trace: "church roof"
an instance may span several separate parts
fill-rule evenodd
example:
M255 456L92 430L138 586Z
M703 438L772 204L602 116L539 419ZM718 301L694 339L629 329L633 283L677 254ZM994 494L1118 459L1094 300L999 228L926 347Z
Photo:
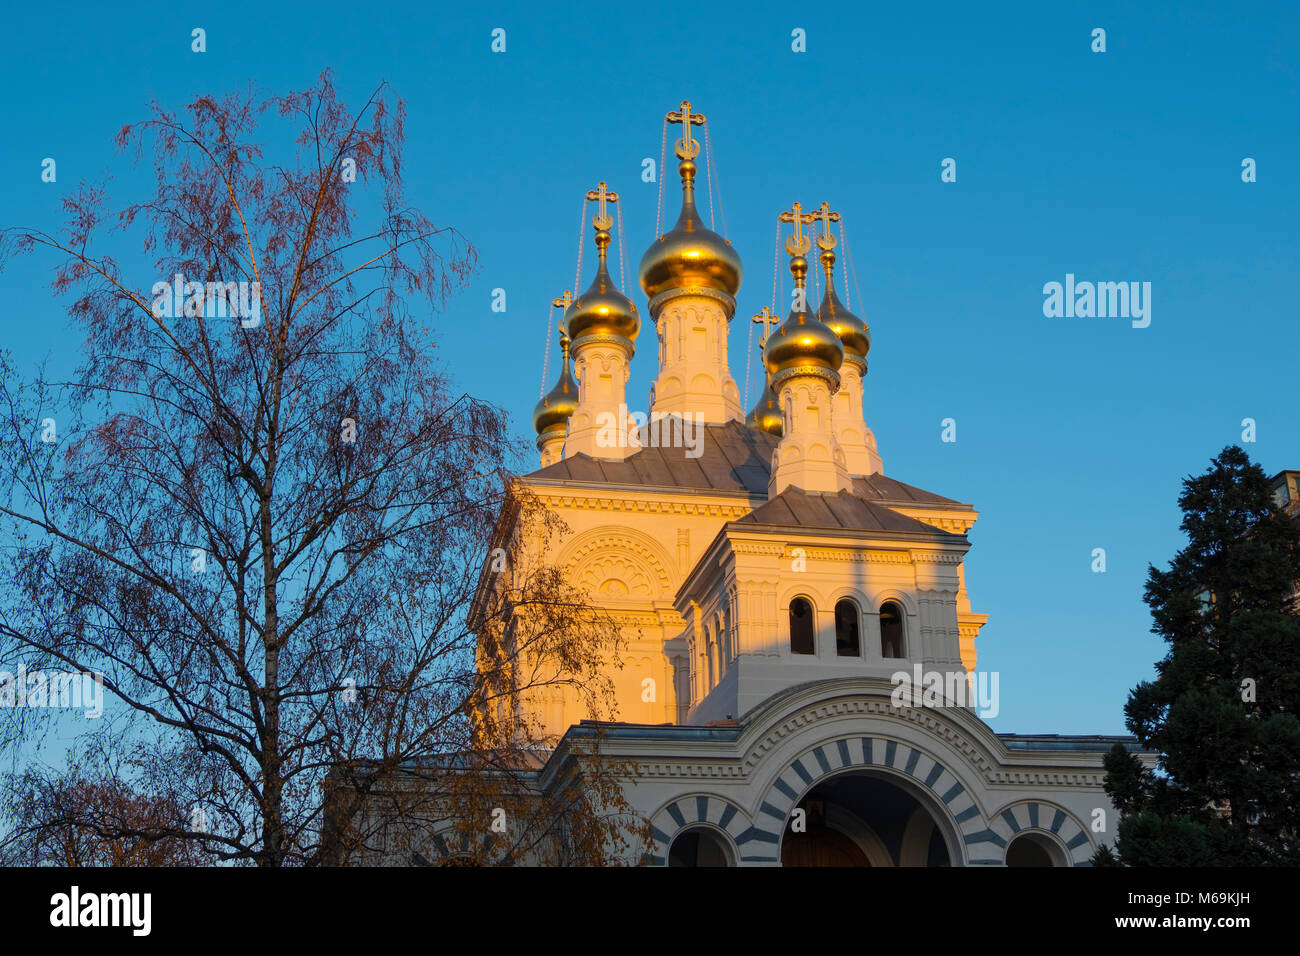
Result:
M959 505L958 501L915 487L878 473L870 476L853 478L854 494L862 498L873 500L887 500L893 502L908 502L920 505Z
M772 454L779 439L736 422L703 425L699 457L691 457L692 448L655 446L645 448L621 460L592 458L580 452L530 474L530 478L652 486L766 494ZM681 436L669 432L666 419L662 426L664 439Z
M814 529L893 532L914 533L959 538L913 518L845 491L834 494L810 493L792 486L740 519L736 523Z
M647 447L622 460L593 458L581 452L529 474L527 478L551 480L650 486L739 493L766 496L770 476L772 455L780 439L767 433L752 429L737 421L704 425L699 457L689 457L690 447ZM960 505L957 501L912 486L880 474L853 478L854 494L861 499L921 505ZM665 423L663 433L666 440L670 435Z

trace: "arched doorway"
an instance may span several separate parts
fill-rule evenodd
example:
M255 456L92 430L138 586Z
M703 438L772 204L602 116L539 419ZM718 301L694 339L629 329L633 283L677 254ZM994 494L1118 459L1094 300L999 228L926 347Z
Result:
M1024 833L1012 840L1006 848L1005 863L1007 867L1054 867L1067 865L1064 852L1045 835L1037 833Z
M669 867L727 867L736 865L729 844L720 834L708 827L697 826L688 828L680 832L673 840L669 850L668 863Z
M782 866L920 866L943 867L952 865L949 848L930 808L909 788L873 771L850 771L822 780L802 797L791 814L781 840L780 857Z

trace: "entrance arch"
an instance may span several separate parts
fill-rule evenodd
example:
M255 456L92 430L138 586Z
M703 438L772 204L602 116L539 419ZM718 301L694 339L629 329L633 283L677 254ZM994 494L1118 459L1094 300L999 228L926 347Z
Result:
M984 859L984 843L993 837L971 791L959 774L925 752L901 740L886 737L857 735L826 741L789 760L767 788L750 829L738 842L746 860L761 864L780 865L782 857L782 845L793 810L823 782L839 775L858 774L882 782L873 786L880 793L902 792L891 797L903 822L901 832L884 865L940 865L963 866L979 863L999 864L1002 860ZM861 808L864 796L851 794L832 798L830 804L851 810L855 805ZM871 819L861 821L868 829L875 829ZM916 808L924 808L924 815L914 819ZM887 784L893 791L878 789Z
M952 857L930 799L884 771L862 768L845 770L825 776L801 796L781 837L780 860L782 866L951 866Z

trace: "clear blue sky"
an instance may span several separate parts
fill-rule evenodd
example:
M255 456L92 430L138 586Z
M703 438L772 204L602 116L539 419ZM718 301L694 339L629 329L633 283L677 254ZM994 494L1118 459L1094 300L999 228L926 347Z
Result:
M121 124L144 117L151 96L172 108L253 82L270 94L304 88L329 66L347 102L356 106L384 78L408 107L407 192L436 221L457 226L480 249L482 270L437 320L446 358L464 389L504 404L524 435L538 391L548 301L573 283L580 196L602 178L622 194L631 267L653 237L657 186L640 181L641 159L659 156L662 114L687 97L709 116L729 234L747 268L731 339L732 371L743 387L747 317L771 300L774 214L797 199L810 206L828 198L845 216L873 344L866 407L889 475L978 507L966 574L975 609L992 615L979 643L981 668L1001 672L999 732L1121 733L1124 695L1163 653L1140 597L1148 561L1165 562L1179 546L1178 482L1240 436L1243 417L1258 421L1258 441L1246 448L1270 473L1300 464L1296 290L1300 172L1295 4L1087 4L958 5L760 4L741 14L708 4L311 4L292 9L272 3L138 4L16 4L5 12L0 78L7 137L0 155L0 224L56 225L60 198L80 180L128 170L111 143ZM57 368L77 358L64 304L48 297L51 260L36 257L0 275L0 342L25 363L50 354ZM1152 325L1141 330L1120 319L1044 318L1042 286L1069 273L1081 279L1152 282ZM627 394L642 409L656 361L653 334L643 329ZM508 290L507 316L489 312L494 287ZM41 183L40 161L58 159L58 183ZM206 29L208 53L190 52L190 29ZM957 183L940 183L942 158L957 159ZM940 442L940 421L957 419L958 442ZM1242 158L1258 161L1258 183L1241 182ZM491 30L507 30L507 53L491 53ZM1107 30L1107 52L1090 52L1093 28ZM1091 551L1106 548L1107 573L1091 572ZM807 31L807 53L791 52L792 29ZM678 192L670 180L668 218L675 216Z

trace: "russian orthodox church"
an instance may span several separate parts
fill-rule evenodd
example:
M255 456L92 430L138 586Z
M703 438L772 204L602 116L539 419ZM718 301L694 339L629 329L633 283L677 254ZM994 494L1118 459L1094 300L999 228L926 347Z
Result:
M541 468L516 480L568 528L552 556L565 575L618 623L626 643L621 666L608 669L617 691L617 722L593 722L566 686L545 687L526 704L556 742L550 762L599 738L599 753L637 765L625 796L654 829L646 862L656 865L1082 866L1114 831L1116 813L1103 791L1103 756L1121 737L994 734L964 691L975 685L978 635L988 616L973 610L963 571L975 507L889 476L863 412L871 333L837 294L836 213L825 203L806 212L798 202L782 214L794 305L779 326L768 308L758 315L764 387L747 414L728 364L728 332L742 284L742 261L729 241L704 224L696 200L701 115L685 103L666 118L684 129L676 144L682 203L675 225L649 243L637 272L649 322L610 277L612 194L602 182L594 193L596 273L586 292L562 299L560 376L533 413ZM646 422L629 421L625 391L631 359L648 332L659 357ZM901 675L911 678L911 695L900 699Z

